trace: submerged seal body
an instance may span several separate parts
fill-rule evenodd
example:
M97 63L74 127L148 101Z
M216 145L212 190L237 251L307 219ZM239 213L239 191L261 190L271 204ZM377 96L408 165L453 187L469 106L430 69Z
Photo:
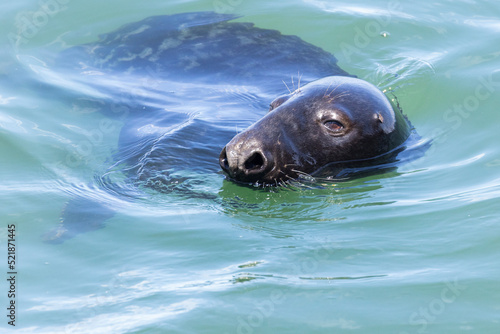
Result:
M310 174L334 165L351 166L378 163L391 152L402 145L410 135L410 125L399 109L394 107L383 93L373 85L363 80L347 77L333 76L321 79L308 84L292 93L277 98L271 103L269 113L259 121L243 132L234 137L222 151L219 158L220 166L230 178L238 181L268 185L278 184L303 174Z

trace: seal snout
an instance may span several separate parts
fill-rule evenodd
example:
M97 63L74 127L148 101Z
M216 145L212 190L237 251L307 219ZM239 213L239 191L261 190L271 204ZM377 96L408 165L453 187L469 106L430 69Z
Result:
M233 179L244 182L261 182L272 168L272 159L271 155L260 148L254 147L243 147L240 145L230 142L222 151L219 158L219 163L224 172L230 176Z

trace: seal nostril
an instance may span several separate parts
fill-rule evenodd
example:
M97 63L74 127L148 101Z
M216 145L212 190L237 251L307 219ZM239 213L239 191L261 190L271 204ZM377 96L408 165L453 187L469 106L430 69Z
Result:
M219 163L222 169L227 171L228 169L229 171L229 165L227 157L226 148L225 146L221 153L219 159Z
M255 152L246 160L244 165L246 170L250 171L253 170L257 170L262 168L265 162L262 154L258 152Z

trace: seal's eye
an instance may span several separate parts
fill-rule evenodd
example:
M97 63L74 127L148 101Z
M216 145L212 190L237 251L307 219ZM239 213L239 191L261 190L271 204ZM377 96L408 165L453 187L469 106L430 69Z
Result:
M332 120L328 120L323 123L326 128L330 131L334 133L338 133L342 131L344 128L344 127L340 122Z

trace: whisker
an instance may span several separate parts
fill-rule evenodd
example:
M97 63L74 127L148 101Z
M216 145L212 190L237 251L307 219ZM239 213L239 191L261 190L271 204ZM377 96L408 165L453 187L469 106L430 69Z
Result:
M279 173L283 174L283 175L287 176L284 171L280 170L279 169ZM285 165L285 167L286 167L286 166Z
M343 83L339 83L329 94L328 91L328 90L332 84L331 82L330 84L325 91L324 97L329 96L335 92L339 87L343 85Z
M311 175L302 171L297 170L293 169L291 170L296 173L300 176L303 177L309 181L314 182L317 180Z
M296 164L286 164L285 163L284 168L287 168L291 166L299 166Z
M291 95L292 92L289 88L285 81L283 79L282 81Z
M332 102L339 98L346 96L348 96L351 94L347 92L343 92L345 93L341 93L332 97L331 96L329 102Z
M297 89L299 93L300 91L300 87L301 89L300 84L301 78L300 71L298 71L298 87Z
M299 170L292 169L291 171L295 172L296 173L301 175L305 175L310 176L310 174L304 172Z
M330 82L330 83L326 89L324 94L323 97L326 97L327 95L327 93L333 83L334 82Z

